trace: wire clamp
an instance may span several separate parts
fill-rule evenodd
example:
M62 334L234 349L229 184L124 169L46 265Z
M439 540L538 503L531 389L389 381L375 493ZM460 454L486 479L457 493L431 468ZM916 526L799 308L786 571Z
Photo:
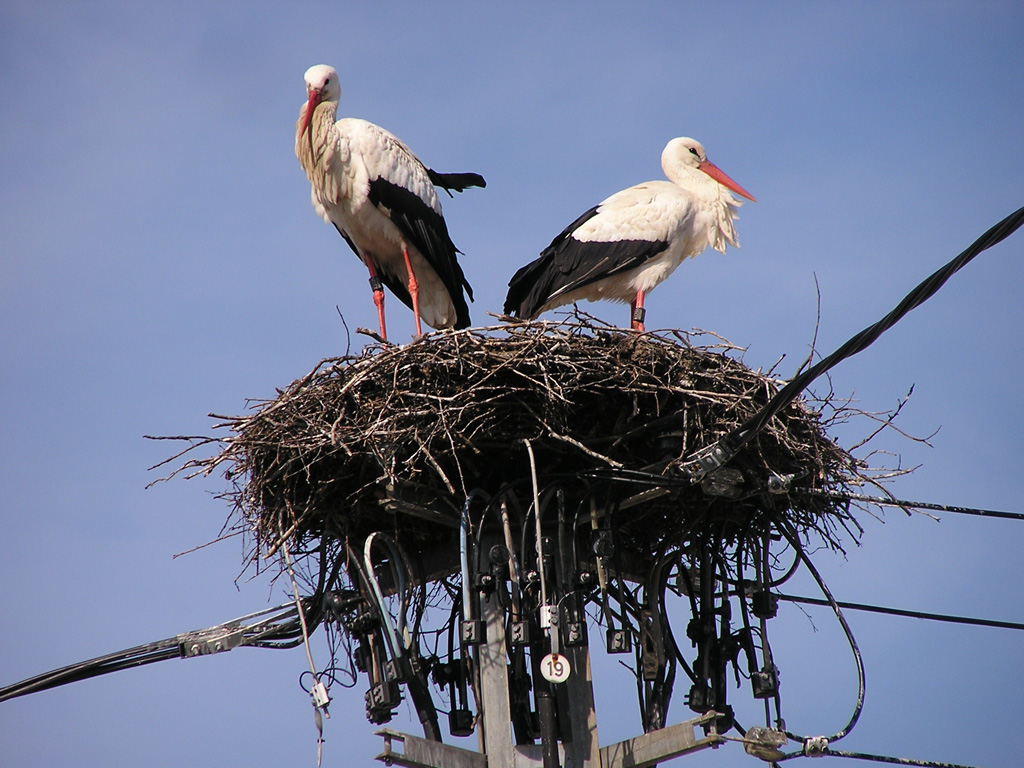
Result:
M311 697L314 707L321 708L326 712L329 704L331 700L327 689L323 682L317 681L312 688L310 692Z
M550 606L546 605L540 607L539 622L541 629L547 629L551 627L557 627L558 623L558 610L557 606Z
M462 621L460 627L460 637L462 645L480 645L486 642L486 633L485 622L482 620L467 619Z
M181 657L186 658L228 651L243 644L246 628L240 627L234 623L181 634L177 636L181 651Z
M819 736L817 737L810 737L805 740L803 748L803 754L808 757L820 757L828 754L829 748L829 740L825 737Z
M702 479L700 484L703 491L709 495L733 499L739 499L744 493L741 486L744 480L743 474L738 470L726 467L722 467L707 475Z
M792 473L783 475L773 474L768 478L767 487L769 493L776 495L781 495L789 492L792 482L802 476L803 473Z
M683 474L688 477L691 483L697 483L703 480L706 476L722 467L726 463L735 456L735 450L725 437L710 445L701 448L680 464L680 468Z
M744 748L747 753L764 761L773 762L780 760L784 755L780 748L787 743L788 738L783 730L761 727L751 727L745 733L743 739Z

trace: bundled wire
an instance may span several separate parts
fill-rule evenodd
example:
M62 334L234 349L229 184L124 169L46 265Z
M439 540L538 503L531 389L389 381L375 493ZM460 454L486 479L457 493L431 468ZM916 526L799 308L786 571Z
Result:
M912 310L930 298L958 271L983 251L996 245L1017 230L1024 222L1024 206L991 228L960 254L920 283L887 315L851 338L834 352L795 377L766 404L757 414L713 444L696 452L692 457L679 466L696 482L728 461L763 429L773 417L794 400L816 379L839 363L861 352Z
M253 613L206 629L179 634L175 637L149 643L74 664L35 676L0 689L0 701L6 700L121 670L175 658L184 658L226 651L241 646L272 648L291 648L302 642L302 629L296 604L290 603ZM311 604L307 601L303 607L308 616L311 612ZM247 625L242 624L258 617L267 617Z

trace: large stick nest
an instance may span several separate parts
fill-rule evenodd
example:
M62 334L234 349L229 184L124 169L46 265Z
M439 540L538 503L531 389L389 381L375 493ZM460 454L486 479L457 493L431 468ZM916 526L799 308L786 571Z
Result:
M845 505L810 491L839 491L862 483L865 466L829 439L819 402L799 399L773 419L729 464L733 485L725 496L708 493L709 485L687 484L677 471L678 461L747 420L778 390L778 381L729 356L730 344L695 346L680 332L640 334L609 328L580 317L561 323L525 323L434 334L406 346L369 346L358 355L323 360L314 370L244 417L218 417L233 435L219 440L221 453L185 464L200 475L223 465L234 486L227 495L255 538L252 559L275 551L284 540L309 548L316 539L360 541L372 531L389 531L414 555L452 542L463 500L473 488L493 494L530 481L529 441L541 480L561 475L606 480L624 510L616 519L618 537L636 557L647 559L667 545L683 546L707 535L728 541L764 534L779 515L802 534L816 533L830 546L839 547L838 528L857 527ZM768 494L769 479L792 475L801 493ZM657 493L635 480L635 471L665 479Z

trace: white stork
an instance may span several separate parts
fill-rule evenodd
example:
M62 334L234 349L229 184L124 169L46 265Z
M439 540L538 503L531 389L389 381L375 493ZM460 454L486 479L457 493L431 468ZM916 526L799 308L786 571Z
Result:
M728 189L752 201L757 200L708 160L703 146L694 139L683 137L670 140L662 154L662 168L669 181L651 181L622 190L584 213L558 235L536 260L518 270L510 281L504 308L505 314L533 319L546 310L585 299L592 301L606 299L631 303L632 329L644 331L644 296L669 276L684 259L698 255L709 245L724 254L727 242L738 248L733 218L741 202L729 194Z
M382 337L386 339L383 284L414 312L416 335L422 334L421 319L433 328L466 328L470 322L464 290L472 301L472 290L457 260L457 249L451 240L434 185L447 191L486 186L483 177L474 173L442 174L427 168L395 135L368 121L352 118L336 120L341 90L336 70L325 64L310 67L304 75L308 99L300 111L296 134L295 152L311 183L313 208L327 222L333 224L368 269Z

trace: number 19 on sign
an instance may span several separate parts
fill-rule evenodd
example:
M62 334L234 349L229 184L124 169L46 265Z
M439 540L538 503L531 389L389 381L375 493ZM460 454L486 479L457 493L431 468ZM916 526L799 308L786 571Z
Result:
M566 681L569 677L571 673L571 667L567 657L560 654L548 654L541 660L541 673L544 678L550 682L555 683L561 683Z

